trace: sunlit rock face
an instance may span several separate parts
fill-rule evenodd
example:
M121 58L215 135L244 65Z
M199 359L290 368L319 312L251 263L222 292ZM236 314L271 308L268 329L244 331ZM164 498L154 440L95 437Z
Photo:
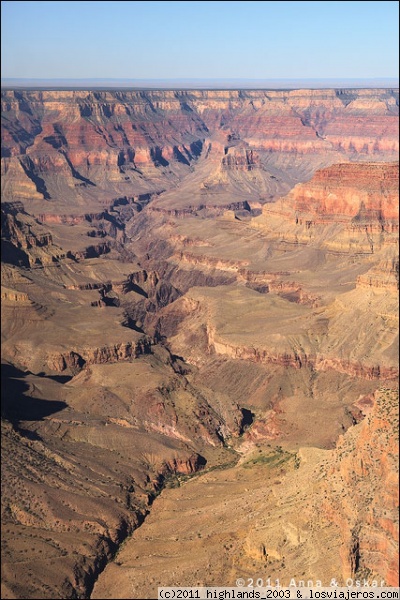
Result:
M95 597L129 596L136 577L142 577L142 593L154 598L156 584L165 585L166 564L174 583L181 543L187 559L178 561L187 586L207 581L219 586L221 571L245 577L257 567L266 567L273 578L378 577L395 586L397 561L395 496L398 478L393 437L398 366L398 105L396 90L221 91L2 91L2 241L3 481L3 597L88 598L95 583ZM154 530L166 540L161 559L154 554ZM107 566L121 544L135 530L135 535L113 565Z
M98 202L106 198L113 188L121 193L147 188L157 190L173 186L187 174L200 157L208 156L208 164L214 163L214 173L209 174L207 186L226 185L237 171L243 171L243 184L254 193L273 195L280 183L292 183L298 177L308 178L316 167L346 159L378 160L396 158L398 150L396 91L387 90L207 91L189 91L97 92L35 91L18 92L6 91L2 93L3 132L2 141L4 192L9 198L34 200L41 198L73 206L82 195Z

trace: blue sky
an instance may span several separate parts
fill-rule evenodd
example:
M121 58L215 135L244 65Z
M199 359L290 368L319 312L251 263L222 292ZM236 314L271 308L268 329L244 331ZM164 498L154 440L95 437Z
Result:
M1 1L1 58L2 77L55 78L352 78L398 77L398 1L327 1L186 1L113 1Z

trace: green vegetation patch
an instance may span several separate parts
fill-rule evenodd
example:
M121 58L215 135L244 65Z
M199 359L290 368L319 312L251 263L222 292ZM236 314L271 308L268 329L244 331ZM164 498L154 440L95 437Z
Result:
M294 461L296 455L284 450L279 446L272 449L266 453L260 451L260 455L254 456L243 464L243 468L249 468L255 465L267 465L272 468L276 468L285 464L292 460Z

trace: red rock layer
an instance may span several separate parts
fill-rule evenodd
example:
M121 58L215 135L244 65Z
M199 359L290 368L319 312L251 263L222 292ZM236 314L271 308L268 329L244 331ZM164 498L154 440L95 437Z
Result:
M357 426L351 429L340 439L334 454L334 463L327 475L327 495L328 499L324 508L331 516L333 521L339 525L343 541L341 556L342 560L344 577L359 578L360 574L370 580L376 576L388 586L399 586L399 565L398 542L399 531L398 510L399 506L398 473L398 393L388 389L383 389L375 395L374 405L366 418Z
M141 171L151 168L153 184L156 167L159 190L171 175L161 169L175 164L176 176L185 172L208 145L208 138L212 139L212 152L217 151L223 168L247 170L258 168L270 153L319 156L322 164L330 156L341 154L348 159L356 155L388 159L398 157L398 125L396 92L392 90L198 91L154 91L99 92L71 91L3 91L2 96L2 142L3 172L6 176L5 195L9 198L52 198L62 193L60 184L79 188L104 184L105 174L107 184L125 183L129 180L141 185L146 174ZM49 173L59 179L47 182Z
M289 196L294 199L294 207L296 211L315 214L319 218L342 215L352 217L361 221L376 220L384 221L389 220L398 220L398 197L399 163L345 163L335 165L317 171L311 181L297 185Z

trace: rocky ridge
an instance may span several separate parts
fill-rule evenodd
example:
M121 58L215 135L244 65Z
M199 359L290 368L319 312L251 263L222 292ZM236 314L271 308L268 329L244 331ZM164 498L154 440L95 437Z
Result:
M393 586L396 524L391 505L397 473L385 442L389 425L381 413L389 407L398 374L397 344L398 232L397 96L394 90L298 90L290 91L3 92L2 169L2 355L5 385L3 454L7 457L3 485L4 597L78 597L88 597L96 579L126 537L153 514L153 501L160 491L201 470L210 487L214 468L243 462L250 481L266 475L253 461L253 452L266 452L267 475L280 483L269 502L260 496L256 511L261 520L271 510L277 525L270 547L251 532L246 540L236 529L223 542L239 547L246 558L231 562L229 549L217 555L215 567L251 570L251 561L268 561L279 576L305 564L301 541L287 554L285 540L309 538L319 545L312 523L330 479L356 496L357 512L335 493L327 494L321 519L333 519L336 528L326 534L340 551L340 561L327 560L321 546L308 576L341 568L344 575L378 572ZM282 536L278 525L291 484L280 468L311 477L326 451L331 458L302 523ZM364 415L356 402L377 396L372 416L351 428ZM364 458L371 435L382 456L381 466ZM388 482L386 496L368 488L367 473ZM233 481L239 495L245 493L234 469ZM185 542L191 556L195 547L189 533ZM201 516L209 508L198 505Z

